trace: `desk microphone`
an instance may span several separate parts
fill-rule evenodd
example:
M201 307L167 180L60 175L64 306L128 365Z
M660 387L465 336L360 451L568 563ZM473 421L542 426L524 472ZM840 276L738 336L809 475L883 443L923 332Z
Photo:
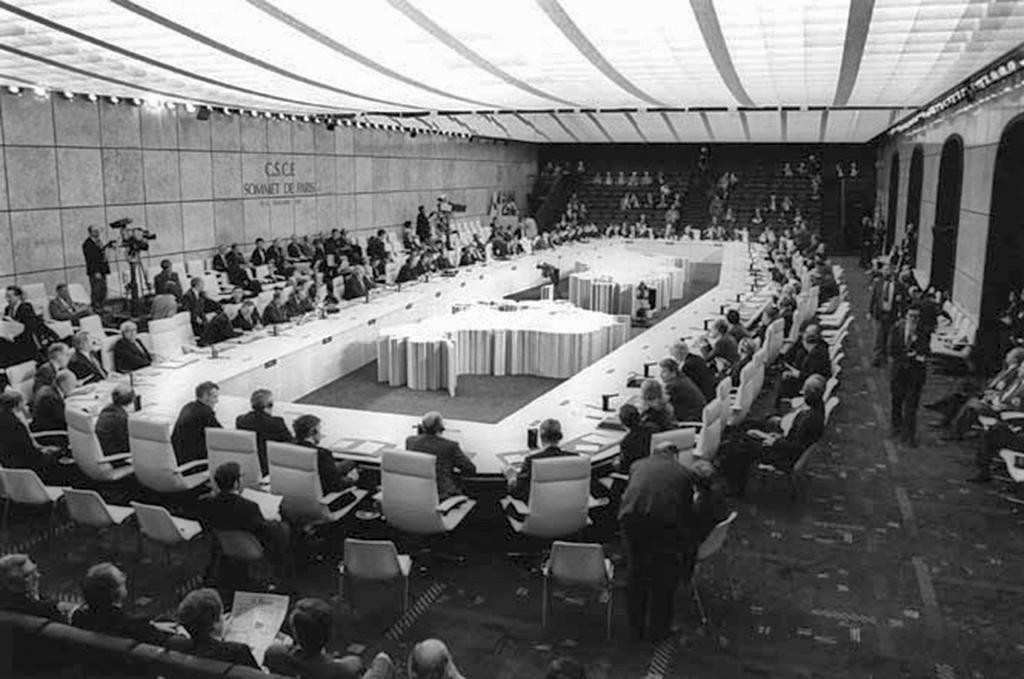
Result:
M610 393L601 395L602 411L609 412L610 408L609 406L611 398L618 396L618 393Z
M654 366L659 364L655 361L644 362L644 377L647 378L651 377L650 368Z

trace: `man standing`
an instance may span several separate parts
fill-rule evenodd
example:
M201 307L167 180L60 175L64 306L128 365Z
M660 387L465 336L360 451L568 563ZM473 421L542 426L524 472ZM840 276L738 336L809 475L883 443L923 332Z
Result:
M423 416L418 435L408 437L404 445L407 450L426 453L436 457L436 475L439 500L443 501L449 497L463 494L455 479L455 471L462 475L471 475L476 473L476 467L463 452L457 442L440 436L444 431L444 425L440 412L428 412Z
M667 442L657 445L649 457L637 461L632 465L629 482L622 496L619 513L628 559L627 605L632 637L637 641L646 637L656 642L671 635L674 595L680 579L688 576L692 569L696 546L690 532L695 523L693 506L694 484L690 473L676 462L678 450L674 444Z
M916 307L909 307L903 320L894 324L889 337L888 350L893 361L890 372L892 436L901 438L912 447L917 447L916 426L917 410L925 380L930 340L920 329L920 310Z
M205 433L207 427L222 428L214 412L219 396L219 386L215 383L208 380L199 384L195 390L195 400L186 404L182 408L173 429L171 439L175 454L179 465L208 457Z
M874 340L874 358L873 365L878 368L885 364L886 358L887 343L896 317L899 300L898 286L892 274L892 269L889 264L885 264L882 269L881 276L875 279L871 290L869 308L869 316L873 319L875 333Z
M82 250L86 263L86 272L90 282L92 306L98 312L102 310L107 294L106 276L111 272L106 256L106 248L100 239L99 228L92 224L88 228L88 238L82 243Z

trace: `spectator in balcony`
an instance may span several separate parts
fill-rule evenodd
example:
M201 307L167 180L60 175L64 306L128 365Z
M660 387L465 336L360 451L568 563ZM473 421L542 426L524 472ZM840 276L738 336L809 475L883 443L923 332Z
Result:
M652 183L652 179L649 171L645 170L640 178L640 186L645 187L649 187Z
M611 171L607 171L605 175L604 182L604 186L613 186L615 182Z
M841 179L845 178L845 173L842 166L842 162L837 162L834 167L835 167L835 173L837 178Z
M600 172L594 172L591 182L593 186L598 186L603 185L604 181Z
M74 611L71 616L71 624L76 627L111 636L132 639L145 643L153 643L162 644L168 636L148 622L145 617L130 614L123 609L128 597L125 574L112 563L100 563L89 568L82 586L82 591L85 603Z
M622 187L627 185L627 180L624 171L620 171L617 176L616 185Z
M759 226L763 224L763 219L760 207L755 207L753 215L751 219L751 224L755 226Z
M638 175L636 171L632 171L629 177L628 182L628 187L634 188L638 187L639 183Z
M195 590L186 595L178 606L177 615L178 620L188 633L188 637L180 636L172 637L165 642L168 649L203 658L253 667L258 667L249 647L242 643L221 640L223 629L223 603L216 589L204 588Z
M858 162L855 160L851 161L849 169L849 178L857 178L860 174Z
M785 178L792 178L794 175L791 165L788 161L783 163L783 174Z
M0 610L45 618L63 623L64 617L53 600L41 598L39 590L41 575L40 570L27 554L10 554L0 557Z

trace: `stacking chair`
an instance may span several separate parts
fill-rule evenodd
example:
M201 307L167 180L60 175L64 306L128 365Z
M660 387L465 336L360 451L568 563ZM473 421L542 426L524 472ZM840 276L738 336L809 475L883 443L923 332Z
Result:
M117 528L123 525L135 512L132 508L112 505L108 505L95 490L66 488L63 495L68 516L73 523L92 530L101 535L108 529Z
M203 532L200 522L174 516L163 506L144 504L132 501L131 506L138 521L139 537L139 552L136 564L141 560L143 543L147 541L158 545L167 564L171 563L171 550L183 546L186 556L190 547Z
M729 528L739 514L734 510L728 517L714 527L711 532L699 547L691 579L691 588L701 616L703 625L708 623L708 618L702 602L697 584L697 580L701 565L707 561L721 550L728 535ZM728 563L726 576L728 580ZM730 579L729 584L731 591L732 587Z
M542 627L547 628L549 602L549 586L558 584L575 587L583 587L595 589L601 592L606 604L606 639L610 641L612 637L614 586L614 567L610 559L606 558L602 545L597 544L554 541L549 558L542 567L544 577L542 595Z
M90 414L70 406L65 409L68 429L67 433L69 445L74 461L83 474L92 480L102 482L115 482L133 474L134 470L130 462L132 455L127 451L111 455L104 455L95 433L95 422Z
M716 398L706 405L702 413L702 425L697 442L696 456L709 461L714 459L721 441L723 427L722 420L722 403Z
M263 481L263 474L259 462L256 433L249 431L207 427L205 431L209 465L209 469L213 472L221 465L230 462L237 462L242 472L242 486L258 489Z
M225 561L240 565L244 570L246 584L248 583L250 568L263 562L265 558L265 552L262 545L256 536L246 531L234 530L212 530L217 547L214 558L215 563L214 570L223 580L224 574L222 570Z
M79 318L79 328L88 332L94 341L98 341L107 336L119 336L118 330L103 328L101 317L95 314Z
M193 490L209 481L208 460L197 460L180 465L177 462L171 441L172 424L168 420L150 418L143 415L131 415L129 419L129 438L134 470L137 480L144 486L159 493L175 493Z
M595 499L590 497L590 484L591 466L589 458L582 456L565 456L534 460L532 466L529 505L509 496L499 501L506 512L510 506L521 516L526 517L521 521L509 515L506 519L516 533L544 539L560 538L574 534L591 524L588 513L591 508L603 506L608 503L608 498Z
M338 566L339 578L339 592L344 599L346 579L365 580L380 582L387 582L401 579L403 583L403 614L407 611L409 600L409 583L412 561L409 555L399 554L394 542L387 540L366 540L347 538L344 544L344 561Z
M2 524L3 529L7 529L10 507L11 503L38 506L51 505L50 520L52 524L56 516L57 503L64 493L64 488L44 485L35 471L26 469L8 469L0 468L0 490L5 501Z
M152 343L152 353L161 359L168 359L182 355L182 347L177 330L178 323L175 317L158 319L149 321L149 332Z
M405 533L422 536L444 534L455 530L458 526L475 507L477 502L463 495L452 496L441 503L437 491L436 458L428 454L403 450L383 453L381 472L381 501L384 518L394 528Z
M337 521L344 517L366 494L366 490L354 489L324 494L320 481L317 465L317 452L313 449L293 444L267 441L267 450L270 469L270 490L274 494L283 496L281 512L286 519L309 525L316 525ZM345 503L338 502L349 497L353 498Z

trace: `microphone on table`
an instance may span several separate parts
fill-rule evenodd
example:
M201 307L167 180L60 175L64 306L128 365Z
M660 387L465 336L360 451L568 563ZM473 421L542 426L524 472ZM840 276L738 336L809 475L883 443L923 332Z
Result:
M647 378L651 377L650 370L652 366L658 365L658 361L650 361L644 363L644 377Z
M602 394L601 399L602 407L602 411L608 412L611 410L609 406L611 398L618 396L618 393L609 393L607 394Z

